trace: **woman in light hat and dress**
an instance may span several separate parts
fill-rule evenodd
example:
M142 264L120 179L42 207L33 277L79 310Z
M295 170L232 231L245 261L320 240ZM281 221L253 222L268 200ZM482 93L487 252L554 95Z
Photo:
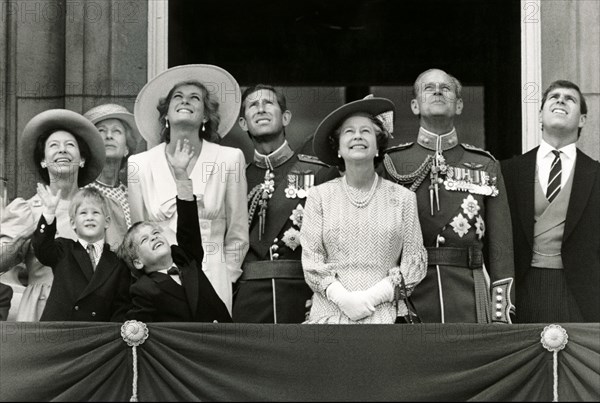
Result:
M129 160L130 171L128 175L129 200L133 222L147 220L159 223L170 243L176 243L175 235L177 218L176 203L177 185L165 153L172 153L178 141L187 139L194 150L194 156L189 166L189 174L197 200L201 233L205 255L203 269L214 288L231 313L232 301L232 285L242 274L241 266L248 247L248 214L246 205L247 187L245 176L245 160L241 149L219 146L214 142L225 136L236 122L240 106L240 91L237 82L227 71L213 65L185 65L172 68L158 75L144 86L137 97L134 113L138 128L150 147L148 151L132 156Z
M357 323L394 323L397 315L393 290L399 285L402 274L409 292L424 278L427 266L427 256L422 240L415 194L408 189L379 177L375 171L375 163L381 160L393 127L394 104L386 98L368 98L344 105L331 113L322 121L316 131L313 142L314 153L322 162L337 166L344 172L343 176L312 188L306 202L301 233L302 261L306 282L314 292L308 323L352 324ZM398 315L405 315L407 311L405 304L399 300Z
M106 232L106 241L114 252L119 247L125 234L132 223L128 198L128 190L126 185L122 182L123 172L127 172L127 163L128 157L136 152L141 138L135 122L135 118L125 107L115 104L101 104L89 110L83 115L95 125L102 137L106 154L106 158L103 170L97 178L87 186L100 190L107 199L111 219L111 223Z
M57 228L56 236L77 239L70 222L68 211L71 198L79 188L93 181L102 171L105 158L104 144L95 126L80 114L68 110L54 109L38 114L28 122L24 129L20 143L21 157L20 165L25 167L25 177L48 184L55 195L61 189L61 199L56 210ZM43 209L39 196L35 195L29 199L17 198L4 209L0 231L0 243L2 250L0 271L4 271L24 262L27 271L28 283L23 294L16 316L16 321L38 321L44 309L53 280L52 270L48 267L44 266L35 258L30 241Z

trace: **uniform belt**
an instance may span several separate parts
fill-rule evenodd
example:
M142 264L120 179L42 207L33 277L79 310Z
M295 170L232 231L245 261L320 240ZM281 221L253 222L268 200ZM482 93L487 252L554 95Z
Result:
M428 255L428 265L434 265L451 266L464 267L472 269L478 269L483 267L483 253L479 247L469 247L465 248L451 247L427 247Z
M304 280L304 273L302 268L301 261L293 260L274 260L272 261L260 261L248 262L243 265L243 272L240 280L254 280L280 278L295 279L300 279Z

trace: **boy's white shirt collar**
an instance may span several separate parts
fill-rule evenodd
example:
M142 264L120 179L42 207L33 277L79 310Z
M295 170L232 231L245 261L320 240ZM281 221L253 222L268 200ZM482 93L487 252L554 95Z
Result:
M92 243L94 247L96 254L98 261L100 257L104 248L104 243L105 239L103 238L99 240L93 243ZM78 241L83 247L87 252L87 247L90 242L88 242L84 240L79 238Z

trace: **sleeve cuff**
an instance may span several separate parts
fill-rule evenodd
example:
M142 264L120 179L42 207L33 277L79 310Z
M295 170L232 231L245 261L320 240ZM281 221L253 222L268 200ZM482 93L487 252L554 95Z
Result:
M180 200L193 201L194 199L193 187L193 183L191 179L185 180L176 180L177 196Z

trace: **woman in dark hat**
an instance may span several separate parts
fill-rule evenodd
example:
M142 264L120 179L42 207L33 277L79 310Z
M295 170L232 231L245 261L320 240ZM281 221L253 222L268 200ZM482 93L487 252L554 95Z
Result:
M117 104L101 104L89 110L83 115L95 125L102 137L106 154L106 158L103 170L95 180L86 186L98 189L107 199L111 220L111 224L106 232L106 241L114 252L119 247L125 234L132 223L128 198L128 190L121 178L126 178L128 157L136 152L141 139L133 114L124 107Z
M68 211L70 200L79 188L93 181L102 171L105 155L103 142L94 125L80 114L67 110L55 109L43 112L37 115L28 122L24 129L20 146L21 154L21 163L25 170L24 178L32 178L37 176L37 180L49 185L54 194L61 190L61 196L56 213L57 227L57 236L77 239L70 222ZM0 236L2 251L0 271L5 271L19 264L25 264L28 276L28 283L21 300L16 317L16 321L39 321L51 288L53 277L51 269L43 265L35 258L30 241L43 209L40 197L36 195L29 199L17 198L6 207L3 213Z
M166 155L174 152L177 142L187 140L195 153L187 169L197 199L201 233L205 254L203 269L214 288L231 313L232 303L232 285L242 274L241 266L248 247L247 183L245 177L245 161L242 151L236 148L221 146L214 141L225 136L236 122L240 106L240 93L238 84L228 72L219 67L211 65L183 65L167 70L148 82L140 92L136 101L134 112L136 122L149 147L157 145L147 151L131 157L128 164L130 171L128 177L129 199L133 222L144 220L156 222L165 230L165 235L171 244L176 243L175 235L177 220L176 201L177 185Z
M394 103L384 98L367 98L344 105L332 112L320 123L313 140L314 153L322 161L339 167L345 174L341 177L312 188L306 202L301 233L302 263L307 283L314 291L313 300L308 323L394 323L397 311L394 302L394 288L399 285L402 274L409 292L426 276L427 256L422 240L415 196L411 191L378 176L375 171L375 163L382 158L393 126ZM404 316L407 311L402 301L397 313Z

